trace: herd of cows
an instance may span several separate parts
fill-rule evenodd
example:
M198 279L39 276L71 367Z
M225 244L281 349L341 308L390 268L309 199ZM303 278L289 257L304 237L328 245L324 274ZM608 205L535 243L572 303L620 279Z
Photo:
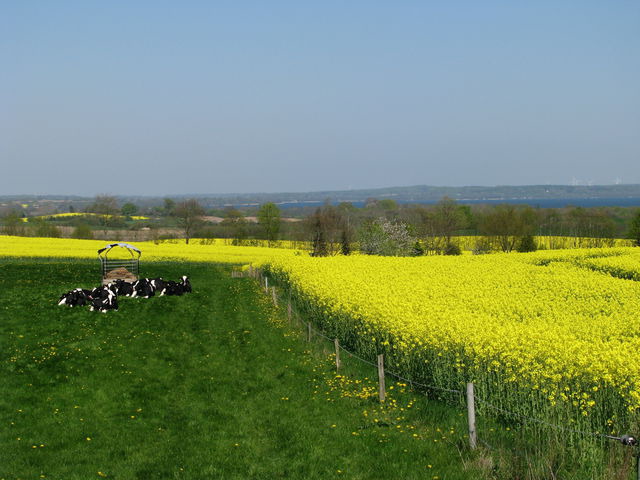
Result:
M79 288L70 291L61 295L58 305L66 305L72 307L90 305L90 311L99 311L105 313L110 310L118 310L118 296L138 297L147 298L154 297L157 291L159 296L168 295L182 295L192 291L191 284L187 276L183 276L179 282L157 278L152 279L144 278L132 283L119 279L111 283L97 287L91 290Z

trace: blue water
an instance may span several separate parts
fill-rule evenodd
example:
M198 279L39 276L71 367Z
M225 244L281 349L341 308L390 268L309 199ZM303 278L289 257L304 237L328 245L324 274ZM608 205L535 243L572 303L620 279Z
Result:
M550 199L506 199L478 200L456 200L460 204L465 204L469 205L480 204L494 205L507 203L529 205L533 207L548 208L561 208L569 206L582 207L640 207L640 197L626 197L622 198L572 198ZM324 201L310 202L277 203L280 208L298 207L307 206L320 206L324 204ZM439 201L398 201L398 203L407 204L421 204L430 205L435 204ZM366 202L362 201L353 201L352 204L357 207L363 207ZM336 206L339 202L332 202Z

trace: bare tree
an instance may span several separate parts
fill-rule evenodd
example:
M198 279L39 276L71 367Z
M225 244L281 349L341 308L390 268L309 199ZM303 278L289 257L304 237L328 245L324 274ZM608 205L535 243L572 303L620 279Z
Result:
M93 204L86 208L88 212L90 212L109 216L113 215L117 215L120 211L116 197L110 195L104 194L100 194L95 197Z
M191 237L196 230L203 225L204 222L202 218L205 214L204 208L200 205L198 201L194 199L190 199L176 204L173 210L173 215L177 218L179 226L183 229L185 236L186 244L188 244Z
M495 243L500 251L509 252L516 249L517 245L522 242L523 238L534 235L538 228L538 220L536 212L530 207L518 208L510 204L501 204L494 207L481 218L480 227L481 232L489 238L490 243Z
M98 222L102 229L105 236L109 233L107 231L109 226L113 226L115 218L114 217L120 213L120 211L116 197L106 194L100 194L95 197L94 203L87 207L86 211L89 212L98 214Z
M350 254L349 239L347 230L347 222L342 210L326 203L323 207L318 207L312 215L306 218L305 222L305 226L312 243L312 256L321 256L336 255L339 251L345 254Z

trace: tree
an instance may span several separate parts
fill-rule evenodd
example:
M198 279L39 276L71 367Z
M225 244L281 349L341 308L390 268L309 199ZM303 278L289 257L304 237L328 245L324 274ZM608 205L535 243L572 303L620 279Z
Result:
M79 223L75 228L72 234L72 238L81 239L93 239L93 233L90 226L85 223Z
M640 209L635 214L631 222L630 228L628 234L629 238L633 240L636 246L640 247Z
M581 207L575 207L567 213L567 221L569 229L569 235L573 237L579 237L576 246L590 248L611 245L615 236L616 228L614 220L609 216L605 210L592 208L588 209Z
M115 217L119 212L117 200L114 196L104 194L100 194L95 197L94 203L87 207L87 212L95 213L98 214L98 220L100 225L104 230L106 236L107 227L116 225L118 223Z
M164 198L164 200L163 207L161 211L163 215L168 216L172 216L174 212L175 206L176 208L176 203L173 199L169 198Z
M257 213L258 223L262 229L265 239L268 240L269 244L277 239L280 228L280 210L273 202L269 202L262 205Z
M362 253L373 255L394 256L406 256L415 255L415 249L416 239L410 235L407 225L401 222L387 220L383 218L365 223L359 232L360 246Z
M45 220L41 218L34 219L35 227L35 236L42 237L59 238L61 235L60 229L56 226Z
M134 204L130 202L128 202L123 205L121 209L121 214L124 216L130 216L135 215L138 211L138 207Z
M242 212L232 207L225 210L225 216L220 225L229 229L231 236L234 240L234 244L239 244L247 238L247 222Z
M190 199L177 204L173 210L173 216L177 217L178 225L183 229L185 237L186 243L188 245L190 239L193 234L204 222L202 218L205 214L204 208L200 205L198 201L194 199Z
M526 235L521 238L517 247L517 252L532 252L537 250L537 245L533 236L534 235Z
M434 223L434 230L436 234L441 240L440 251L445 254L459 254L460 249L452 244L452 236L459 230L465 227L465 212L454 200L446 196L437 203L432 219Z
M522 243L522 237L531 236L536 232L538 225L536 212L529 206L518 210L514 205L506 204L502 204L496 206L491 210L485 214L481 220L480 227L481 233L491 238L496 243L498 248L504 252L509 252L515 249L518 245Z
M341 236L340 253L343 255L350 255L352 250L349 235L346 229L342 231Z
M381 209L387 211L394 211L398 209L398 202L393 199L386 198L381 200L377 201L377 206Z
M9 235L16 236L20 236L24 234L23 222L21 217L17 211L12 211L3 218L4 230L4 234Z
M96 195L94 202L87 209L88 212L100 214L108 216L117 215L119 211L117 200L114 196L104 194Z
M341 206L336 207L327 203L323 206L316 209L314 213L305 220L305 228L308 234L312 244L312 256L324 256L333 255L340 253L347 255L351 253L350 241L351 237L350 227L347 207Z

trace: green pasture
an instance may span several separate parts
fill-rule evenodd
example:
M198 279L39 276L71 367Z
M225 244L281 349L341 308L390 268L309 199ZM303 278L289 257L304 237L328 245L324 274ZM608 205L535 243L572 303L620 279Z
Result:
M190 276L195 292L185 297L122 298L119 312L97 313L83 307L56 306L59 294L76 287L92 288L100 282L96 261L2 259L0 267L0 479L265 479L280 478L303 479L449 479L485 478L488 469L465 451L464 418L462 412L416 395L401 384L392 383L386 405L378 404L374 371L348 369L336 378L330 350L311 346L286 324L286 315L276 310L261 292L255 280L230 278L230 267L189 263L146 263L142 274L178 280L183 273Z

